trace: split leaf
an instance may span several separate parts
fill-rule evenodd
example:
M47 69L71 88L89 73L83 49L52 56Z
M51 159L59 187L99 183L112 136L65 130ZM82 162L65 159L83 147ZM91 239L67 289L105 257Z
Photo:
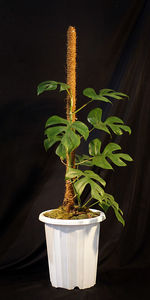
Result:
M53 81L45 81L41 83L40 83L37 88L37 95L39 95L43 93L45 91L56 90L58 85L60 86L60 92L66 90L66 91L70 88L69 85L68 85L65 83Z
M89 114L88 113L88 118L87 118L89 123L93 125L94 128L102 130L110 134L111 134L109 128L117 135L121 135L123 134L123 130L131 134L131 130L129 126L124 125L124 121L119 118L114 116L110 117L108 117L103 123L102 118L102 109L98 108L94 108L96 109L91 110Z
M126 166L126 163L122 160L131 161L132 161L132 157L127 154L123 153L113 153L114 151L121 150L121 148L118 144L114 143L109 143L105 148L102 153L100 152L101 148L101 141L98 139L93 139L89 144L89 154L93 156L93 161L92 159L93 164L104 169L112 169L112 167L111 165L107 160L108 157L115 165L120 166Z
M83 95L84 95L93 100L99 100L104 102L108 102L111 103L111 101L107 98L99 94L96 94L95 90L92 88L87 88L83 90Z
M75 169L69 168L67 172L66 173L66 179L74 179L75 183L74 184L75 189L79 196L81 196L82 193L86 186L87 185L89 184L91 188L91 196L96 190L100 195L104 195L104 191L100 185L97 183L99 183L104 186L106 185L106 183L101 177L90 170L83 171ZM96 181L98 182L95 182Z
M112 103L107 97L116 99L120 100L125 98L129 98L128 97L126 94L119 92L117 92L111 89L102 89L98 92L100 93L98 95L93 88L87 88L83 90L83 95L84 95L93 100L98 100L110 103Z
M45 127L46 127L45 132L45 134L47 137L44 142L44 144L46 151L57 142L61 141L60 142L62 145L56 149L56 154L62 159L66 158L66 154L64 153L70 153L80 145L80 134L85 140L87 139L89 135L89 131L87 126L83 123L79 121L72 122L56 115L51 117L47 120Z
M77 131L78 131L79 135L80 133L82 137L83 136L86 141L89 135L89 131L88 128L83 122L79 121L76 121L72 123L72 128L76 130Z

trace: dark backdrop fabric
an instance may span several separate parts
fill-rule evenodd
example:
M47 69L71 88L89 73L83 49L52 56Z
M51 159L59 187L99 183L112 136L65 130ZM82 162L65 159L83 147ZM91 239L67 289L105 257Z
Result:
M0 144L0 164L1 168L0 177L0 273L0 299L7 299L118 299L147 299L149 290L150 263L150 212L149 189L150 167L149 154L150 60L150 0L134 0L66 1L4 1L0 0ZM39 83L46 80L66 81L66 32L69 25L75 26L77 31L77 102L78 107L86 101L82 94L82 90L87 87L92 87L97 91L101 88L110 88L127 93L130 97L130 101L113 101L113 105L107 104L103 105L105 117L114 114L121 118L132 127L132 135L125 134L119 137L114 137L114 142L120 142L123 151L129 153L135 160L125 168L115 168L115 172L109 171L102 172L103 178L107 180L107 191L114 195L124 213L126 224L124 228L116 219L111 208L107 214L107 219L101 226L97 282L96 286L88 290L76 290L70 291L52 288L49 282L44 231L44 226L38 220L38 216L41 211L56 207L61 204L64 193L64 169L54 151L53 147L47 154L43 148L44 125L48 117L54 114L65 116L65 96L56 92L46 93L37 97L36 88ZM79 117L85 119L86 112L80 112ZM101 140L107 141L106 135L101 134Z

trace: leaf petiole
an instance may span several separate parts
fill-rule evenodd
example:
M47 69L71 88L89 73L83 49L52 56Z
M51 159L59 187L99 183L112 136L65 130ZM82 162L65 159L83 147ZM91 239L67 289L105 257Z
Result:
M75 163L75 165L79 165L84 163L85 162L89 161L93 159L93 157L90 158L85 160L84 160L78 163Z
M99 200L95 202L89 206L89 208L99 203L100 201Z
M81 206L84 207L92 200L92 197L90 197L84 204L84 205ZM89 205L89 207L90 207L90 206Z
M78 109L74 112L73 113L73 114L79 112L81 110L90 103L94 101L93 99L89 101Z

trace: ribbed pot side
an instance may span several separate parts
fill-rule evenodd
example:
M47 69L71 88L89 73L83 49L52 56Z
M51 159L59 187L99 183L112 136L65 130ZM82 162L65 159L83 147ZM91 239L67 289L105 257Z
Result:
M104 220L105 216L103 212L100 212L100 216L92 219L72 220L61 220L51 219L44 216L43 217L44 211L39 217L40 220L45 223L45 228L47 248L48 259L50 278L51 283L53 287L59 287L69 289L73 289L76 287L83 289L92 287L96 282L97 265L98 253L99 237L100 229L100 222Z

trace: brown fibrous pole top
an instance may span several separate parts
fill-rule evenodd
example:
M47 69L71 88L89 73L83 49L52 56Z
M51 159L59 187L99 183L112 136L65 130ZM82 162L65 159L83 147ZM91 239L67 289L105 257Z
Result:
M69 26L68 28L67 35L67 83L70 87L70 91L73 99L73 107L72 111L73 113L76 109L76 30L73 26ZM69 119L70 102L68 96L67 107L67 118ZM75 114L73 114L72 119L72 121L75 121Z

